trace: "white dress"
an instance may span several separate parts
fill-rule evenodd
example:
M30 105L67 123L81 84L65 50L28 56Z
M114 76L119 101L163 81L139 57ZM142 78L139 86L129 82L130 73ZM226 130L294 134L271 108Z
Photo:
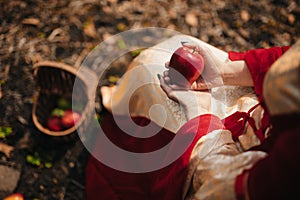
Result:
M193 37L185 35L176 35L150 48L143 51L130 65L127 71L121 78L116 86L110 88L103 97L103 104L107 110L111 111L114 115L141 116L151 119L152 121L176 134L180 127L187 122L186 118L179 105L175 102L169 99L160 87L157 74L161 74L166 70L164 66L176 49L181 46L181 41L192 42L202 46L204 45L210 48L214 54L219 57L225 62L228 58L227 53ZM194 149L190 158L189 175L184 186L184 194L183 199L235 199L234 186L235 177L245 169L249 168L258 160L266 156L264 152L244 152L249 148L260 143L258 139L253 132L251 127L247 125L244 131L244 134L240 136L238 141L233 141L230 130L217 130L210 133L200 139ZM248 87L222 86L211 90L212 96L212 113L222 119L237 111L242 111L246 112L258 103L253 88ZM250 114L255 120L257 128L260 126L260 122L263 112L262 108L259 106Z

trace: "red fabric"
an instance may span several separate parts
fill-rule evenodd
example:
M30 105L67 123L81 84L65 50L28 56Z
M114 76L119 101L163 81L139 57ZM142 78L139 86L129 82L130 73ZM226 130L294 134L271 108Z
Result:
M264 133L270 125L269 120L270 122L270 117L267 111L267 107L264 105L263 98L263 82L266 74L272 64L290 48L290 46L285 46L281 47L276 47L265 49L255 49L244 52L232 52L234 51L229 52L229 59L233 61L240 60L245 60L251 74L253 80L255 92L258 97L260 104L264 107L265 111L263 117L261 121L261 128L257 131L252 118L250 118L249 114L243 113L235 113L231 116L226 119L228 123L225 124L227 128L233 132L233 138L237 138L243 131L245 126L245 122L248 121L251 126L254 130L255 134L257 135L261 142L264 140ZM243 120L239 119L243 118Z
M183 187L187 174L187 169L191 153L196 142L204 135L214 130L224 128L222 123L219 118L213 115L203 115L193 119L188 122L180 129L176 135L164 129L151 138L143 139L136 138L128 135L118 128L111 115L106 115L103 123L102 128L109 139L117 145L125 149L135 152L149 152L158 149L167 144L176 137L180 141L192 141L188 147L180 157L172 163L161 169L152 172L144 173L129 173L116 170L104 165L93 157L89 159L86 170L86 199L91 200L105 199L114 200L120 199L125 200L151 200L155 199L164 200L171 200L182 199L183 191ZM133 118L136 123L142 126L150 123L145 117ZM182 146L171 146L165 157L169 156L173 152ZM101 141L98 140L95 151L101 151ZM125 117L118 120L125 124L128 123L128 118ZM135 132L141 134L146 134L136 128ZM117 164L122 164L122 160ZM137 160L137 164L142 164Z
M257 135L261 142L264 141L264 133L270 125L269 120L270 122L270 117L267 111L267 107L264 105L263 98L263 83L265 76L267 72L271 66L280 56L290 48L288 45L283 47L275 47L267 49L255 49L244 52L232 52L234 51L229 52L229 59L233 61L238 60L245 60L252 77L254 85L254 89L256 94L257 95L261 105L264 107L265 111L263 117L261 121L261 129L256 130L253 120L249 115L249 113L235 113L231 116L226 119L224 119L228 122L224 124L228 129L232 131L234 139L241 135L245 127L247 120L251 126L254 130L255 134Z
M280 199L300 199L300 195L298 188L300 177L299 163L300 163L300 114L288 114L290 115L270 116L264 115L262 122L264 131L269 124L272 124L272 128L269 137L263 141L261 145L253 148L250 150L262 150L267 152L268 156L254 164L254 166L250 169L237 176L235 188L237 199L243 199L244 197L243 184L242 179L245 173L249 174L247 185L248 185L247 192L249 195L250 199L260 200L271 199L275 200ZM245 60L248 66L253 79L255 91L262 104L263 98L263 82L266 73L274 61L280 57L290 47L273 47L275 48L265 49L251 50L245 53L230 52L228 57L232 60Z
M300 173L299 167L300 159L300 117L299 113L294 115L278 116L277 115L275 128L273 129L272 134L276 135L276 139L273 144L268 156L257 163L249 170L248 191L250 199L260 200L271 199L275 200L284 199L300 199L299 187Z
M247 176L247 171L243 171L243 173L242 173L236 177L235 186L236 196L237 200L245 200L245 193L246 193L244 184L245 178L246 174Z
M266 73L272 64L286 51L290 48L289 46L285 46L283 47L275 47L267 49L256 49L250 50L246 52L229 52L229 59L233 61L238 60L245 60L246 63L251 73L254 85L255 91L260 101L264 100L263 99L262 91L263 83Z
M223 123L226 128L227 129L231 131L233 140L236 141L237 141L239 136L241 136L244 132L244 131L247 121L249 124L252 128L254 132L260 141L264 141L264 137L262 129L263 127L259 129L256 128L255 121L250 115L252 111L260 105L261 104L258 104L254 106L247 112L240 112L238 111L229 116L222 120Z

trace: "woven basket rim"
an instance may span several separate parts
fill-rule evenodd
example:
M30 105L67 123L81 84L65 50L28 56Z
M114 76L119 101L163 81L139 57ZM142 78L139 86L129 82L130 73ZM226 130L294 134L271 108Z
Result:
M87 120L89 113L95 106L95 91L97 87L98 79L94 71L91 70L87 68L81 69L77 68L67 64L60 62L51 61L45 60L47 61L41 61L33 65L33 69L34 71L33 73L35 78L37 75L38 69L44 67L50 67L59 69L67 71L71 73L82 80L87 90L87 97L88 101L87 104L81 114L82 115L80 120L72 127L68 129L61 131L52 131L45 127L40 123L36 113L38 99L40 95L41 90L37 90L34 95L34 98L32 112L32 119L34 124L37 128L40 131L48 135L55 136L65 136L72 133L76 131L78 127L82 124L84 120Z

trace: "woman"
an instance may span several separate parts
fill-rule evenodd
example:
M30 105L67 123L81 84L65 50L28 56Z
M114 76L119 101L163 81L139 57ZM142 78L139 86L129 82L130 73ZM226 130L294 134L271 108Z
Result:
M158 149L172 141L176 131L176 137L183 141L193 136L187 147L177 159L159 169L142 173L123 172L112 167L106 166L92 157L87 165L87 199L221 199L249 198L254 199L272 197L275 191L269 191L276 178L272 176L270 183L261 184L268 180L259 176L263 171L263 166L270 166L262 163L267 162L272 163L273 154L269 149L272 143L267 141L278 141L274 136L264 140L265 133L268 129L268 115L264 114L260 124L258 118L253 116L255 111L261 109L252 102L248 106L246 110L239 110L221 121L222 114L215 115L211 105L212 94L205 92L181 91L175 90L168 83L167 72L160 81L163 89L170 98L181 103L186 119L182 121L175 128L167 125L170 121L167 117L166 128L162 128L158 134L146 140L124 135L124 131L120 130L110 114L104 120L103 127L107 132L110 139L123 148L137 152L148 152ZM199 48L205 59L205 71L202 78L193 88L198 89L219 87L223 80L224 84L252 86L253 84L260 103L264 109L263 95L269 93L261 91L265 73L275 60L280 57L287 48L277 48L265 50L253 50L244 54L238 53L229 53L229 58L233 60L246 60L242 61L225 62L223 57L214 49L200 43ZM255 148L258 150L245 151L239 147L237 140L246 133L243 132L245 124L250 124L246 129L253 129L255 134L262 144ZM149 117L141 115L143 117L133 116L135 123L146 126L149 122ZM174 145L169 148L165 157L169 157L179 147ZM288 165L294 174L293 161L288 160ZM290 193L283 190L279 190L286 198ZM130 120L126 117L120 120L125 124ZM198 97L199 93L201 98L191 102L191 98ZM250 148L257 144L257 141L247 146ZM265 57L264 62L259 65L260 59ZM138 126L133 132L139 132ZM287 183L295 184L290 179ZM240 79L243 75L247 79ZM281 168L275 168L280 172ZM114 107L110 105L105 107ZM248 188L245 183L249 184ZM256 180L259 178L264 180Z
M253 85L257 95L261 104L267 112L262 119L262 124L261 129L256 129L255 132L263 143L254 147L243 153L237 151L235 147L229 147L230 139L224 142L207 156L205 157L198 156L206 141L198 143L199 147L196 146L193 151L199 154L193 158L191 163L198 162L194 168L192 186L190 190L189 198L194 199L240 199L299 199L299 194L297 188L297 184L300 177L300 172L297 168L297 164L300 160L299 136L300 130L299 124L300 119L300 42L299 40L282 58L278 59L290 47L278 47L267 49L262 49L250 50L245 53L229 52L229 58L231 61L224 65L206 49L200 52L205 56L207 65L213 64L217 68L222 68L222 76L225 84L238 84ZM181 102L184 106L186 113L192 113L194 109L187 102L185 98L189 98L187 94L189 91L183 92L174 90L174 86L167 85L169 79L167 71L165 75L161 82L162 87L169 97ZM239 134L241 124L233 122L236 120L242 119L245 115L236 113L226 118L223 134L228 130L231 131L233 139ZM257 161L253 162L253 166L242 167L240 172L241 162L237 164L232 164L238 157L242 157L251 152L265 152L265 155L258 156ZM217 86L212 81L207 84L202 80L193 88L200 89L204 89L208 86L213 87ZM198 119L192 116L185 126L192 125L191 121ZM265 136L267 128L271 128L266 139ZM223 163L219 161L222 157ZM184 96L177 93L184 93ZM224 150L225 145L228 149ZM225 162L226 158L229 162Z

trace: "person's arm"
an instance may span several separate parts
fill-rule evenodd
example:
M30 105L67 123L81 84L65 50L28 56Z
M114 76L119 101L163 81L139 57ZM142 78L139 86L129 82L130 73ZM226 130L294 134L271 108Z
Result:
M269 68L283 53L289 49L289 46L268 48L269 49L255 49L244 52L236 52L232 51L228 52L229 61L224 62L214 54L211 50L204 47L197 46L198 50L203 57L205 62L204 70L200 78L190 87L194 90L203 90L224 85L243 86L254 86L256 94L260 97L262 92L262 86L265 75Z
M282 47L276 47L265 49L255 49L244 52L232 52L234 51L228 53L230 61L224 67L223 71L222 76L226 85L235 85L239 82L251 85L251 81L249 79L250 75L252 80L255 91L261 101L262 99L262 90L264 78L271 65L281 56L289 49L289 46ZM237 75L233 75L233 73L237 73ZM245 81L241 80L244 79Z
M224 65L222 69L222 74L221 74L224 84L224 85L241 86L254 86L252 78L248 67L245 61L241 60L239 61L229 61L226 63Z

